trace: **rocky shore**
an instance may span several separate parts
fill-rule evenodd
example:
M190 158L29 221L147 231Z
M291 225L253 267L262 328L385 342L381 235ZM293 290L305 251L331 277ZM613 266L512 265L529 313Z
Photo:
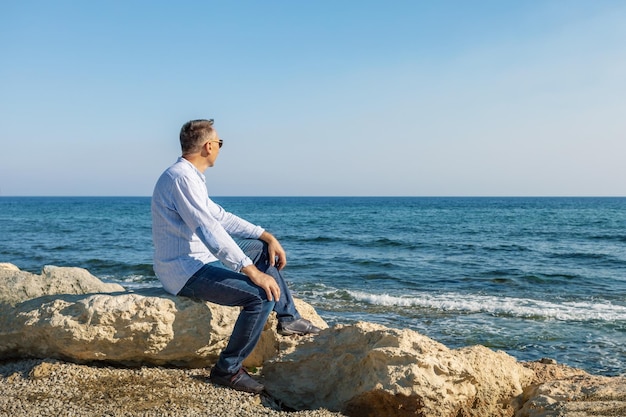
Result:
M0 363L0 416L14 417L91 416L178 416L182 417L211 416L217 417L288 416L304 416L319 417L340 416L343 414L322 410L293 412L279 411L282 406L268 397L261 397L216 386L208 382L208 370L155 367L125 368L91 365L82 365L47 359L26 359Z
M389 328L366 322L329 328L311 306L297 299L302 315L324 329L317 337L281 337L275 330L276 318L269 319L260 342L245 364L266 384L268 395L257 396L215 386L207 380L210 367L225 344L239 310L171 296L156 288L130 292L115 284L105 284L81 268L44 267L41 276L22 271L10 264L0 264L0 393L0 416L334 416L414 416L461 417L626 416L626 377L599 377L547 360L523 364L507 354L479 346L451 349L414 331Z

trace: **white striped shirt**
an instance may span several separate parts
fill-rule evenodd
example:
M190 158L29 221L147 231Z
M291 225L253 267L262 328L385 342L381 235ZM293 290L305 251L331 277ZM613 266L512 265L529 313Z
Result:
M232 238L259 238L264 229L228 212L209 198L204 175L192 164L180 156L176 163L169 167L160 177L156 183L151 202L152 220L152 231L154 246L154 269L165 290L176 295L192 275L196 273L204 264L219 260L227 267L236 272L252 263Z

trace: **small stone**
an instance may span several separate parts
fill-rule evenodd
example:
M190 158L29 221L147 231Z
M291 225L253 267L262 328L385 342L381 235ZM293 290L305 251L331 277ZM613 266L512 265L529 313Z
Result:
M52 374L54 365L49 362L44 362L32 368L28 376L33 379L41 379L49 377Z

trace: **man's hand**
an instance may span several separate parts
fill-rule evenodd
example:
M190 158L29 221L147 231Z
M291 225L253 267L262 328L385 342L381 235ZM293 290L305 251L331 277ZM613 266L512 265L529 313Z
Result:
M287 264L286 253L277 239L267 231L264 231L260 238L262 240L268 244L268 253L269 257L270 265L282 270L285 266Z
M241 269L241 272L248 276L253 283L263 289L266 293L268 300L273 301L278 301L280 297L280 288L277 283L275 279L271 276L260 271L257 267L253 265L249 265Z

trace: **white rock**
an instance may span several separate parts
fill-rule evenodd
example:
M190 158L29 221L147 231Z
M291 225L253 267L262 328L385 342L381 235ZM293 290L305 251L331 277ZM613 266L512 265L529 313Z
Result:
M392 329L369 323L360 323L350 326L339 326L326 330L310 341L299 346L295 351L267 364L264 369L265 383L269 391L287 405L296 409L311 409L325 407L332 411L342 411L348 415L371 416L403 416L414 415L439 417L456 416L512 416L514 412L511 400L522 393L522 388L530 382L534 374L505 353L492 351L482 346L453 350L414 331Z
M540 417L563 416L581 417L592 416L626 416L626 377L607 377L592 375L578 369L552 364L541 364L537 362L525 365L534 369L537 377L534 383L525 388L520 407L515 417Z
M0 268L0 303L4 302L14 305L20 302L45 295L60 294L79 294L126 291L122 286L114 283L105 283L82 268L66 267L44 266L41 276L17 269L14 265L6 264L11 266L4 268Z
M507 354L476 346L452 350L430 338L409 330L397 330L369 323L329 328L310 305L296 298L296 305L303 316L325 330L316 337L284 337L276 333L276 319L273 314L266 324L260 342L245 363L249 366L262 367L266 385L272 394L289 407L300 409L326 408L352 416L493 417L523 417L621 415L626 408L626 378L599 377L549 361L521 364ZM32 357L69 359L74 362L106 361L119 364L176 365L191 367L211 367L228 340L240 310L169 295L158 287L128 293L115 284L105 284L83 269L45 267L41 276L24 272L9 264L0 264L0 358ZM43 367L30 375L33 380L57 378L51 369ZM10 383L20 373L7 376L6 382ZM59 408L67 404L59 399Z
M13 302L0 304L0 357L24 357L59 358L77 362L102 361L131 365L146 364L197 367L211 366L227 343L240 310L233 307L226 307L170 295L160 288L141 289L135 292L93 293L99 290L118 290L118 286L101 283L98 279L82 269L45 267L43 275L39 276L20 271L13 271L0 281L5 286L0 286L4 299ZM247 366L262 366L265 361L276 356L280 350L291 351L301 339L281 336L276 333L276 319L272 316L268 321L257 347L245 362ZM303 316L323 328L328 327L312 307L297 299L296 305ZM15 300L34 294L38 297L13 305ZM9 297L12 291L20 292L19 297ZM46 289L54 295L40 296Z
M9 263L0 263L0 270L6 270L19 271L19 268L13 264Z

